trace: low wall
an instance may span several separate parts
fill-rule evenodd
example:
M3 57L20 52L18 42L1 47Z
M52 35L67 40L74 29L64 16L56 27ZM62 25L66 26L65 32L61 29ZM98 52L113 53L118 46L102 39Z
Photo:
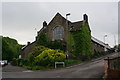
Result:
M106 59L104 59L104 66L105 74L105 78L120 78L120 57L110 58L109 57Z

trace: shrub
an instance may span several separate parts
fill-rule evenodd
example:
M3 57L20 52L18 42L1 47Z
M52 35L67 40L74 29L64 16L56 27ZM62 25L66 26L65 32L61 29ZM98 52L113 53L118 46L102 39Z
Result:
M13 66L17 66L17 63L16 58L12 58L14 59L11 61L11 63Z
M11 64L15 66L19 66L28 65L28 61L25 59L19 58L21 59L17 58L14 58L11 62Z
M61 43L64 43L60 40L57 40L53 41L49 41L48 45L46 46L49 48L54 49L58 49L63 50L63 44Z
M28 61L29 65L33 65L34 63L34 57L35 57L31 52L28 56Z
M35 58L37 56L45 50L49 49L43 46L37 46L32 50L32 54L33 54Z
M57 50L49 49L44 51L36 57L35 58L35 63L38 65L46 66L44 65L51 66L55 64L53 63L60 61L64 61L66 56L64 56L66 55L62 53Z

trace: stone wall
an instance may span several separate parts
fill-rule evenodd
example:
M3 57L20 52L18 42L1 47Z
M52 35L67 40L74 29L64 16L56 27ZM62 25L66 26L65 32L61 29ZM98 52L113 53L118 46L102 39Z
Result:
M30 44L29 44L22 49L22 53L21 57L24 58L28 58L29 53L33 51L32 50L34 47L36 43L34 42Z
M57 14L48 25L46 29L46 33L50 40L51 39L53 41L54 41L53 36L53 30L57 27L62 27L63 29L63 41L67 42L66 41L67 37L66 36L67 32L66 27L66 22L65 18L64 18L59 14Z
M100 52L104 52L104 47L96 43L97 42L92 41L92 53L94 54Z

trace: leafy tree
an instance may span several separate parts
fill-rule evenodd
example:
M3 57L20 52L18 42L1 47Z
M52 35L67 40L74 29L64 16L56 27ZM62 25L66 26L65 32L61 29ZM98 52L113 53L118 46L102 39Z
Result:
M17 56L21 53L21 49L22 45L19 45L17 41L17 40L7 37L2 37L1 35L2 41L2 59L8 59L6 60L10 61L14 58L19 57Z

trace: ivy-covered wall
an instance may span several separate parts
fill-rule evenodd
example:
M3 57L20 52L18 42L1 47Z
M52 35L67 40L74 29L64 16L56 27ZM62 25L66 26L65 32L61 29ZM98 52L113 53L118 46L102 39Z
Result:
M80 56L84 57L83 56L87 58L90 58L92 53L92 49L91 38L91 32L90 32L88 24L82 24L82 26L80 26L80 30L74 31L69 32L68 41L68 47L70 52L76 57L82 57Z
M83 24L80 26L80 30L74 31L69 32L68 35L68 39L67 44L69 45L67 45L69 50L68 51L73 54L73 57L81 57L90 58L92 53L92 49L91 36L91 32L90 32L88 24L86 23L87 24ZM53 49L57 49L64 50L63 47L63 42L61 41L55 40L57 41L51 41L44 32L41 32L39 36L38 34L37 45L37 46L40 45Z
M51 41L44 32L41 32L39 36L38 34L37 44L35 45L40 46L42 46L40 45L53 49L58 49L63 50L63 46L62 43L63 45L62 41L59 40Z

